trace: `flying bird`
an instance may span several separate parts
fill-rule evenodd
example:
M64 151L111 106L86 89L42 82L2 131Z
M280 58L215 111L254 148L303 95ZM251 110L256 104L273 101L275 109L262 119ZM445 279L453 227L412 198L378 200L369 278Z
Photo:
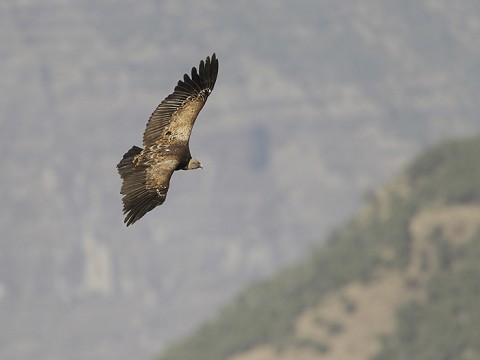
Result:
M135 146L125 153L117 168L123 182L120 192L123 196L123 212L126 216L124 222L128 226L142 218L147 212L164 203L172 174L177 170L188 170L203 168L200 162L192 157L189 148L189 141L193 126L198 115L205 104L214 87L218 72L218 61L214 52L211 58L207 57L205 61L201 60L198 71L194 66L191 71L191 76L185 75L177 84L173 92L164 99L151 115L143 135L143 149Z

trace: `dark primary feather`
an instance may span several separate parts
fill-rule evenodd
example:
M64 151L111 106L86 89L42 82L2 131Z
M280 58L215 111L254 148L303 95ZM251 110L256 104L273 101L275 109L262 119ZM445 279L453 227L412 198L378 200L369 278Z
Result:
M205 61L201 61L198 69L192 68L190 77L186 74L178 83L173 92L163 100L150 117L144 135L144 141L145 149L134 146L124 155L117 168L123 182L121 190L123 205L123 211L126 216L124 222L128 226L136 222L148 212L165 201L171 177L174 171L184 167L191 158L188 142L195 119L205 103L215 84L218 72L218 61L214 53L211 58L207 57Z
M143 139L145 147L154 145L158 142L169 140L177 141L185 141L185 136L187 142L197 115L205 103L215 84L218 72L218 61L214 53L211 58L207 57L205 61L201 60L198 72L195 67L192 68L190 78L186 73L181 81L180 80L172 93L164 99L152 114L147 124Z

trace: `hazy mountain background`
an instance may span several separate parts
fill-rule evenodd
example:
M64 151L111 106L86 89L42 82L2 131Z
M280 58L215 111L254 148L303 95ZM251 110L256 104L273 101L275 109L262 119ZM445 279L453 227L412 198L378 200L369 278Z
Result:
M271 274L274 270L301 257L315 241L357 209L364 194L400 169L413 155L434 142L480 130L479 108L480 70L480 3L474 1L425 0L421 1L252 1L248 2L188 1L129 1L5 0L0 3L0 145L1 149L0 238L0 358L31 359L115 359L150 358L168 342L194 328L248 282ZM133 144L140 145L145 123L156 105L169 93L182 74L215 50L221 62L217 86L197 121L191 144L192 152L206 166L203 171L175 173L166 203L127 230L122 222L119 178L114 165Z
M302 261L250 286L220 311L214 319L202 325L196 332L168 347L160 360L394 360L406 359L425 360L467 360L480 359L480 306L478 299L480 292L480 176L480 135L463 140L448 142L425 152L385 186L371 193L358 213L329 235L326 244L313 249Z

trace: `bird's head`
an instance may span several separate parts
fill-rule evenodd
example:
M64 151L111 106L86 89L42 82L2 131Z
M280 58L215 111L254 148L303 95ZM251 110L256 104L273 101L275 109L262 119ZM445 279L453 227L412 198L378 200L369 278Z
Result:
M190 170L200 168L204 169L203 168L202 164L197 160L193 158L189 160L186 170Z

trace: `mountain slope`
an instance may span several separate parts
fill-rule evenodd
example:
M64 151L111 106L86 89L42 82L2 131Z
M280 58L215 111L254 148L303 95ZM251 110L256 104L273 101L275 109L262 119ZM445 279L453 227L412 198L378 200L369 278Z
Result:
M480 136L471 139L446 143L424 153L398 177L379 191L369 196L362 211L347 224L333 233L324 247L314 250L304 262L283 271L271 279L253 285L221 312L217 319L199 329L194 335L170 347L160 360L217 359L247 360L300 359L384 359L411 358L414 351L417 359L457 359L462 353L476 359L480 354L478 340L480 308L476 302L480 288L480 267L477 261L480 249L480 170L477 163L480 153Z

